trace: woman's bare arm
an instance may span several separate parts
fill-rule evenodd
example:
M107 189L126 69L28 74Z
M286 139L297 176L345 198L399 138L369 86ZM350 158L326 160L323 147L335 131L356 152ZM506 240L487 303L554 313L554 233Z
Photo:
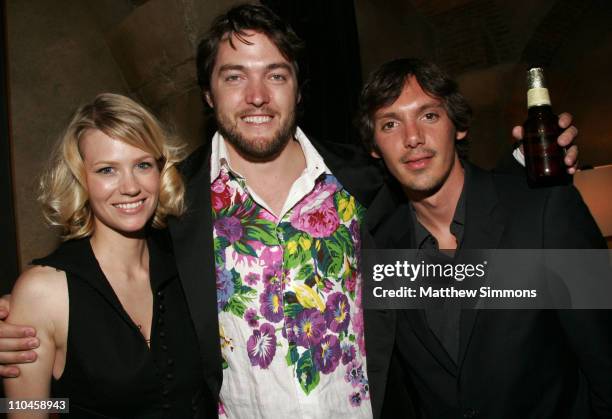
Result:
M58 376L63 372L64 365L68 320L68 296L66 278L64 272L47 267L34 267L21 275L18 279L13 290L11 300L11 309L8 321L17 324L29 324L36 328L41 345L35 350L38 359L33 363L20 365L21 373L19 377L4 379L4 387L7 398L14 399L41 399L50 397L50 384L53 375ZM9 418L48 417L43 413L35 413L31 411L14 414L9 414Z

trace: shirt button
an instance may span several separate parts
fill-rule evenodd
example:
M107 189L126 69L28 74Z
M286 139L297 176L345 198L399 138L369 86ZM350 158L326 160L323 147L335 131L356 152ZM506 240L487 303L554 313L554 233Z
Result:
M174 376L173 375L172 373L168 373L166 376L166 377L168 380L172 380Z
M474 418L478 415L478 411L476 409L472 408L467 408L464 412L463 417L467 419Z
M163 351L167 351L168 349L167 345L161 345L161 347Z
M160 337L164 338L166 336L164 331L161 331L159 334Z
M164 304L160 304L159 306L159 310L162 312L166 311L165 310L165 306Z
M172 366L174 364L174 360L171 358L170 357L167 361L167 365Z

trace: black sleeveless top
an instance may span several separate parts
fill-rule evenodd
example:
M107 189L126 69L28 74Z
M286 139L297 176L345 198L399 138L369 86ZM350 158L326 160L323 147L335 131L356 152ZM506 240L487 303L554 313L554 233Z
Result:
M216 416L216 403L204 383L203 375L197 339L177 273L173 256L150 239L149 243L151 288L153 292L153 319L149 349L140 331L125 311L98 264L88 239L66 241L54 252L45 258L34 260L32 264L49 266L66 272L69 298L69 317L66 362L61 379L52 381L52 397L68 397L71 417L187 418Z

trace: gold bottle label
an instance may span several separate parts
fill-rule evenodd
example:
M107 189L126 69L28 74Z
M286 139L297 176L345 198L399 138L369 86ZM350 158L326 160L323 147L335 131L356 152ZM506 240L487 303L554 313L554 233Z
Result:
M528 108L535 106L551 105L549 93L547 88L538 87L527 90L527 104Z

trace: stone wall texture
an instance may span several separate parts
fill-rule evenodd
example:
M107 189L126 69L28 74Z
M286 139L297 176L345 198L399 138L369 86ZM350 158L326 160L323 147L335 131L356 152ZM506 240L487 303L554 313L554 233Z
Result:
M15 185L18 241L22 270L32 258L43 256L58 244L57 231L46 226L36 199L38 179L54 142L58 138L75 108L103 91L127 94L149 107L193 149L200 143L204 135L205 126L200 95L197 87L195 67L195 46L215 16L238 1L228 0L158 0L140 1L118 0L63 0L59 2L44 0L7 0L7 12L10 97L14 170L13 179Z

